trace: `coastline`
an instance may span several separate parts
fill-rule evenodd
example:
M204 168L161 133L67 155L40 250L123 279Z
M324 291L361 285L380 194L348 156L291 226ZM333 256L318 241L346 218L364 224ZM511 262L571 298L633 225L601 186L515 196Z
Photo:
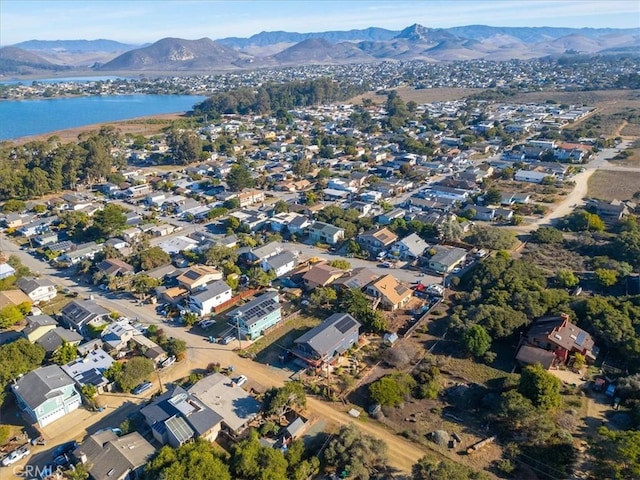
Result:
M57 130L45 133L34 135L2 140L2 142L10 142L16 145L22 145L29 142L36 141L44 141L53 136L59 137L62 142L66 143L78 140L78 136L82 133L99 130L102 126L114 126L123 134L134 134L153 135L159 133L170 121L179 119L186 118L186 112L169 113L152 115L132 118L125 120L107 122L103 122L67 129ZM164 120L163 122L157 123L145 123L146 120Z

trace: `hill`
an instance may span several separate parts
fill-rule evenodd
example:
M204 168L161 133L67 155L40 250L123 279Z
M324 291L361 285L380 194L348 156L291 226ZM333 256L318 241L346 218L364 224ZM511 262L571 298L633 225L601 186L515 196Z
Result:
M334 44L326 40L319 38L310 38L294 45L273 56L274 59L280 64L321 63L344 63L367 62L374 60L374 58L364 52L355 45L351 43L345 42Z
M31 40L12 45L15 47L32 51L57 52L64 51L80 53L97 52L122 52L140 47L140 45L136 45L121 43L116 41L105 39L98 39L96 40L57 40L53 41L39 40Z
M41 71L57 71L64 70L68 68L60 65L56 65L33 53L26 50L15 47L4 47L0 49L0 74L15 74L19 75L37 73Z
M245 60L251 60L246 56L237 51L206 38L195 40L187 40L175 38L165 38L146 47L128 51L103 65L97 68L103 71L197 71L213 69L226 69L238 66Z

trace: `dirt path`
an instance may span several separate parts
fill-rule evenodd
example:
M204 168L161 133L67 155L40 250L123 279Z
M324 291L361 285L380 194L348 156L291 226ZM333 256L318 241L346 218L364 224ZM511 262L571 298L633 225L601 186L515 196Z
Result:
M389 431L382 426L372 421L363 422L355 419L346 413L346 407L340 406L339 404L329 403L313 398L307 398L307 409L325 420L340 425L352 423L363 432L374 437L385 441L388 447L388 452L389 464L401 471L410 473L412 465L416 463L426 454L426 450L423 450L416 445Z

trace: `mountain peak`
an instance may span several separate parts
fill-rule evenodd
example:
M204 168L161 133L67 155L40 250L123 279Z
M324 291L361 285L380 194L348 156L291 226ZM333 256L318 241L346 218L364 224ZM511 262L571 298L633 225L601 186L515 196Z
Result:
M436 29L425 27L419 24L414 24L402 30L395 38L398 39L403 39L415 42L435 43L439 43L443 41L456 39L456 36L443 29Z

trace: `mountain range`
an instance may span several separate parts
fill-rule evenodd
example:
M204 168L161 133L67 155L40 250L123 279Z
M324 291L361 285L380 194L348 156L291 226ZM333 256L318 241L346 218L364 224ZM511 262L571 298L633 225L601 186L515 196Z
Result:
M29 41L0 49L0 73L9 74L32 73L39 68L43 70L91 68L103 72L190 72L217 71L286 65L358 63L391 60L422 60L432 62L445 62L483 58L491 60L525 59L581 53L585 54L608 53L637 53L640 49L640 29L527 27L495 27L476 25L440 29L414 24L400 31L395 31L372 27L362 30L336 31L308 33L282 32L262 32L247 38L230 37L214 41L208 38L193 40L165 38L149 45L137 46L106 40Z

